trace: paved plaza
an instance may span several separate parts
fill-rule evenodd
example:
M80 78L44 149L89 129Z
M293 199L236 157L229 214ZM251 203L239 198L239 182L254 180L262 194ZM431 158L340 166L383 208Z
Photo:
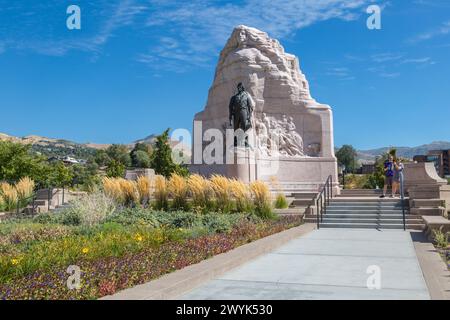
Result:
M267 254L263 255L210 281L178 298L183 299L213 299L217 300L240 299L387 299L431 299L417 258L410 232L394 230L332 229L320 229L292 241ZM369 289L366 282L372 274L367 272L370 266L379 266L381 289Z

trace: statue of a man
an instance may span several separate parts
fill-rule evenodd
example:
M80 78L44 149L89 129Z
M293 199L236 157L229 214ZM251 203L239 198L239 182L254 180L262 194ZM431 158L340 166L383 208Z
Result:
M250 129L252 126L251 119L252 121L252 113L255 105L253 100L251 96L245 89L242 83L237 84L238 93L232 97L231 97L229 105L229 118L230 126L234 126L233 127L235 131L239 129L243 130L244 132ZM245 145L248 146L248 141L247 136L245 140ZM235 141L235 147L237 144Z

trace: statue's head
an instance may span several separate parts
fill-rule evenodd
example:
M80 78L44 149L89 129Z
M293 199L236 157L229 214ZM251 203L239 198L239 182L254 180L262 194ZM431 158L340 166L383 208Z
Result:
M237 88L239 93L240 92L241 92L245 90L245 89L242 83L240 83L242 82L238 83Z

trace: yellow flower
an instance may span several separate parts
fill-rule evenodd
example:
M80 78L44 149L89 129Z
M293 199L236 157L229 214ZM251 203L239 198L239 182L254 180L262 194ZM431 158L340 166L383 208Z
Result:
M144 239L143 238L140 234L136 234L135 236L135 240L139 242L140 242Z
M85 254L89 253L89 248L85 247L82 249L82 253Z
M21 260L17 259L14 258L12 259L11 260L12 265L18 265L20 261Z
M178 231L183 231L183 228L178 228Z

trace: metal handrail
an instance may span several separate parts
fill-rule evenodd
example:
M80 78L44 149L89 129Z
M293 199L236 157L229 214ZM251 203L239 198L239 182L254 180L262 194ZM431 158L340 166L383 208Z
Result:
M316 204L317 224L317 229L320 229L320 222L323 222L323 215L326 214L327 207L330 203L330 202L333 197L333 177L330 175L327 179L325 183L319 191L317 195L314 200Z
M404 192L404 182L402 176L400 179L400 189L401 203L402 207L403 221L404 231L406 231L406 218L405 209Z

